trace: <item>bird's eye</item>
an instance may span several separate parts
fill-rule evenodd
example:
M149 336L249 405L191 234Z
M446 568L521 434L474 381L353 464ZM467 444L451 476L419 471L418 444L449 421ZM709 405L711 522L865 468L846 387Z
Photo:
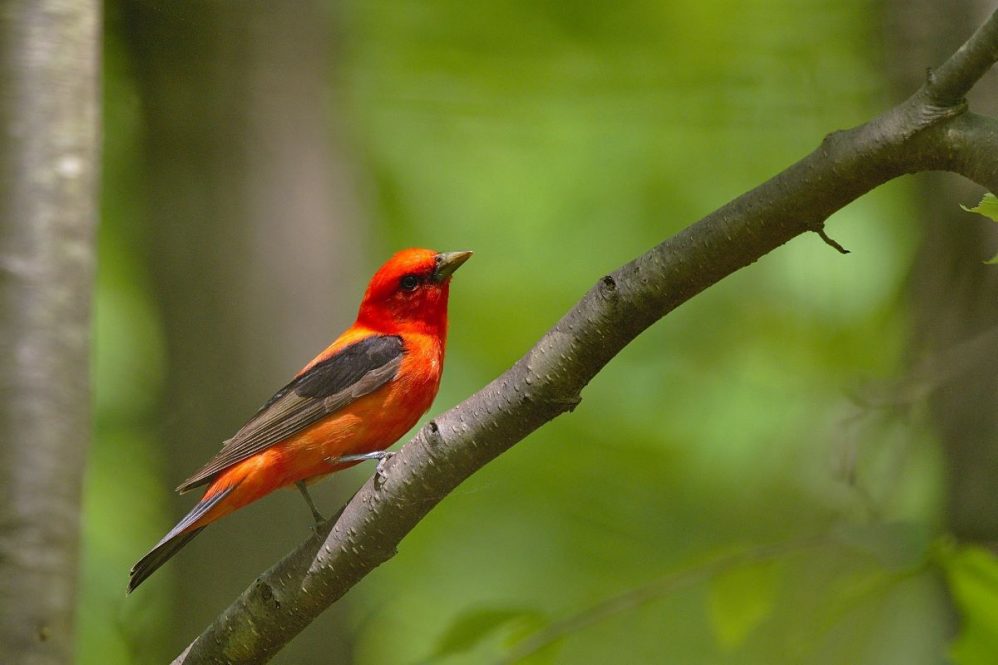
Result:
M400 283L402 290L411 292L415 290L419 284L420 280L416 275L408 274L403 276Z

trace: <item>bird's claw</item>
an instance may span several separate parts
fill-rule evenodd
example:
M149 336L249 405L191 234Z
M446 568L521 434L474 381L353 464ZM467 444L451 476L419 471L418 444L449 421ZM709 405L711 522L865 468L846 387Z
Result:
M387 462L397 453L390 451L383 451L384 455L380 459L376 467L376 476L383 482L387 480Z

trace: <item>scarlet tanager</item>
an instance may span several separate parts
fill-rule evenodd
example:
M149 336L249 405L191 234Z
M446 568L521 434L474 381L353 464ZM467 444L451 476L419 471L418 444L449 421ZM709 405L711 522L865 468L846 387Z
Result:
M190 512L147 554L131 569L128 589L130 593L210 523L282 487L298 484L316 519L320 520L304 484L367 459L383 459L385 450L413 426L434 400L441 379L447 330L447 308L450 277L472 254L468 251L438 253L428 249L407 249L396 254L374 274L363 297L356 321L283 387L233 436L209 462L177 488L180 493L207 484L205 494Z

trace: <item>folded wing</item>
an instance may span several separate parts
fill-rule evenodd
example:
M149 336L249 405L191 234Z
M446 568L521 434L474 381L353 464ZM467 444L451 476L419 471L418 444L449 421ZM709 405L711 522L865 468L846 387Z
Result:
M220 452L202 468L177 488L181 493L211 481L220 472L298 433L384 385L397 376L405 350L401 337L388 335L376 335L347 346L302 373L274 395L243 428L224 444Z

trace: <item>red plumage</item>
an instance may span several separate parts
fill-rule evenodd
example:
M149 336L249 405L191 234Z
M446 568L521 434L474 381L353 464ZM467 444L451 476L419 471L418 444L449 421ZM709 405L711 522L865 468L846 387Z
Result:
M371 279L354 324L301 370L289 384L276 393L238 433L227 441L217 455L177 489L185 491L204 484L208 485L201 500L155 547L130 570L129 593L204 528L212 522L284 486L314 480L358 462L331 462L342 456L370 453L386 449L407 432L430 407L440 385L447 330L447 306L451 274L472 255L468 252L439 253L424 249L408 249L395 254Z

